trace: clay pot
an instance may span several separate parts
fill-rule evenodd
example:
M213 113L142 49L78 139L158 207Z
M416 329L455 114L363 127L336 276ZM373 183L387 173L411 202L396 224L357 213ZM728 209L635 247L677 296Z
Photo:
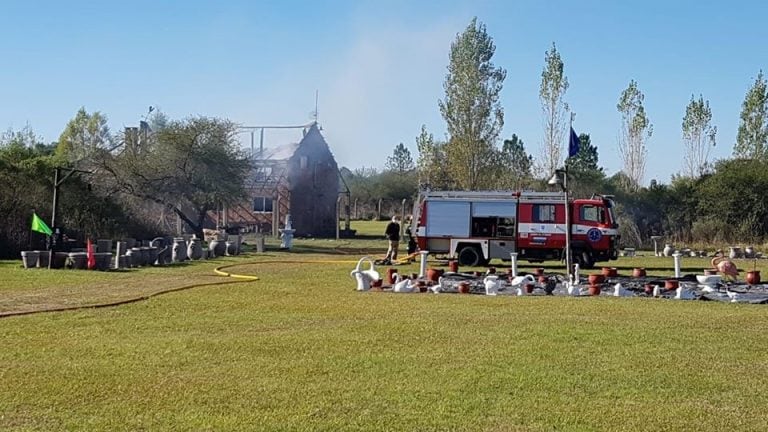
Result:
M428 280L435 282L437 282L441 276L442 276L444 271L441 269L428 268L430 269L427 269L426 276Z
M718 270L716 269L705 269L703 273L707 276L717 275L718 274Z
M633 277L636 278L642 278L646 276L646 272L645 268L635 268L633 271Z
M648 295L652 295L653 293L654 286L651 284L645 284L644 287L644 292Z
M665 289L669 290L676 289L679 287L679 281L677 280L671 279L665 281Z
M532 294L535 288L535 286L536 285L529 283L525 285L525 287L526 293L531 294Z
M546 283L548 279L547 276L542 275L538 277L538 282L544 284L542 283Z
M602 274L607 277L615 277L619 274L616 268L608 267L603 267L602 270Z
M468 294L470 291L470 286L468 282L460 282L458 285L458 289L459 293L466 294Z
M449 270L452 272L457 273L459 269L458 262L457 260L450 260L449 263Z
M602 283L604 283L606 277L602 274L591 274L588 276L588 280L590 284L590 285L594 285Z
M601 286L596 284L591 284L588 289L589 295L594 296L599 296L601 292Z
M383 280L381 279L376 279L371 282L371 287L374 288L381 288L383 284Z
M398 272L395 268L389 267L391 268L387 268L386 281L387 285L391 285L394 283L395 279L394 278L394 274Z
M752 271L748 271L746 275L746 282L751 285L755 285L760 283L761 280L760 275L760 271L754 270Z
M545 269L543 268L536 268L535 270L535 274L536 276L540 276L544 275Z

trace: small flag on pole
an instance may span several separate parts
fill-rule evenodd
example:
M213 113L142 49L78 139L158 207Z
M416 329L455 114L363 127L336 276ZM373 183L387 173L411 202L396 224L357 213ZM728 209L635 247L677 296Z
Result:
M40 217L35 213L33 213L31 228L31 230L51 236L52 235L52 231Z
M568 157L574 157L579 153L580 149L580 140L573 128L571 126L570 130L569 147L569 153Z

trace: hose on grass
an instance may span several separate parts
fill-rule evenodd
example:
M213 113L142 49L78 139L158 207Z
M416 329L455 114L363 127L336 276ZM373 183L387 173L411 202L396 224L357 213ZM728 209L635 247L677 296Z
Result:
M255 265L275 263L292 264L356 264L358 260L269 260L267 261L251 261L238 263L234 263L216 267L213 271L216 275L233 279L231 280L191 284L159 291L153 293L116 301L85 305L78 305L31 310L0 312L0 319L4 318L44 313L73 311L114 307L144 301L161 295L200 287L215 286L258 281L260 277L253 275L248 275L229 272L224 270L234 267L246 265ZM401 264L407 263L410 259L419 253L415 253L395 261Z

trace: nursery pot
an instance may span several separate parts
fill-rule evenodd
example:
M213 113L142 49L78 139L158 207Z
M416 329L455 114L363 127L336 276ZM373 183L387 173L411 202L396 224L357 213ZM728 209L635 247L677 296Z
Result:
M591 274L588 276L588 280L590 284L590 285L594 285L602 283L605 281L605 276L602 274Z
M394 268L391 267L387 269L387 272L386 281L388 285L392 285L394 282L394 274L398 271Z
M669 290L676 289L679 287L679 282L678 280L670 279L665 281L665 289Z
M374 288L381 288L383 284L383 280L381 279L376 279L371 282L371 287Z
M438 281L440 276L442 276L444 270L440 269L429 268L426 273L426 275L427 279L431 281L436 282Z
M458 289L459 293L466 294L468 294L470 291L470 286L468 282L460 282L458 285Z
M588 289L589 295L594 296L599 296L601 292L601 285L597 284L591 284Z
M761 283L760 272L761 271L755 270L752 271L748 271L746 275L746 282L751 285L755 285Z
M457 273L459 269L458 262L457 260L450 260L449 263L449 270L452 272Z
M619 274L616 268L608 267L603 267L602 270L602 274L607 277L615 277Z
M525 285L525 287L526 293L531 294L533 293L535 286L534 284L529 283Z
M644 287L644 292L649 295L652 295L653 293L654 286L651 284L645 284Z
M633 271L633 277L637 278L641 278L646 276L646 272L645 268L635 268Z

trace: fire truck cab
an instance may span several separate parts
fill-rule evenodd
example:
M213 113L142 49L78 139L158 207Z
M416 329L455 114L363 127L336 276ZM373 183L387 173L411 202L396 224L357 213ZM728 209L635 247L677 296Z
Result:
M415 206L413 234L420 249L457 258L460 264L465 266L484 265L491 259L509 260L512 252L518 253L518 259L534 262L563 259L566 245L565 206L563 193L498 191L478 192L454 191L430 191L421 194ZM596 262L612 260L618 258L618 227L613 210L614 206L611 196L594 196L589 199L577 199L569 202L572 257L582 268L592 268Z

